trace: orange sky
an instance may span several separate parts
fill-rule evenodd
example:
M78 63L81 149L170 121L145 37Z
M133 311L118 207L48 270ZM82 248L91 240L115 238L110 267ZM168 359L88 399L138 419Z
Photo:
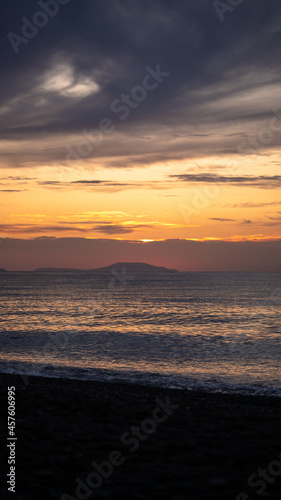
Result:
M0 224L2 237L31 238L43 236L101 238L118 238L130 240L194 239L198 240L219 239L231 241L279 238L280 234L281 208L280 188L274 179L279 167L275 167L274 160L278 155L274 150L261 157L247 157L247 168L242 168L238 165L245 164L245 158L237 157L234 162L232 158L208 158L175 162L165 162L145 167L132 167L125 170L111 169L106 166L93 169L88 164L77 168L61 167L16 169L12 172L3 169L1 179L1 219ZM252 180L251 171L262 171L265 161L269 162L266 175L273 178L259 183ZM220 178L223 174L234 178L238 176L247 179L237 185ZM213 182L207 182L200 178L206 171L216 176ZM186 173L196 176L196 181L179 179ZM221 175L220 164L225 166ZM103 181L94 185L92 181Z

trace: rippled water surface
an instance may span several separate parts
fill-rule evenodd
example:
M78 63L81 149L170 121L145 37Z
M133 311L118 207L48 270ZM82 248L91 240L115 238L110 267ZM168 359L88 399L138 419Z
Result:
M280 316L281 296L281 273L213 273L143 274L131 275L124 269L122 274L116 273L101 274L81 272L41 273L1 273L0 278L1 351L0 356L0 371L88 379L137 381L148 384L217 390L273 394L281 394L280 368L281 350Z

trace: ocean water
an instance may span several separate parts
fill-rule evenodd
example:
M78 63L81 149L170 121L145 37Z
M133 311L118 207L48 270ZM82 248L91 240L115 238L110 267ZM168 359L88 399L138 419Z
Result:
M93 272L9 272L0 274L0 339L0 372L70 378L130 382L167 387L281 396L281 328L280 321L281 299L281 273L210 273L194 272L170 274L129 274L125 267L120 274L116 271L100 274Z

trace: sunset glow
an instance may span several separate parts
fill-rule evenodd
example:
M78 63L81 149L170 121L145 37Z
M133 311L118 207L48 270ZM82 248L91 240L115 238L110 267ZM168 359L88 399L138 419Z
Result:
M10 63L6 71L21 74L21 61L25 60L25 80L16 77L17 84L3 93L0 111L2 122L0 177L1 201L0 227L2 239L31 240L43 237L145 242L173 240L242 242L249 241L275 241L280 239L281 207L280 145L281 131L281 107L280 70L278 64L269 61L263 49L277 29L272 21L271 30L261 31L258 41L247 27L242 46L235 25L222 26L220 43L202 35L209 25L202 9L192 13L197 32L191 46L187 31L181 42L174 38L171 53L164 50L170 43L164 24L175 35L179 15L170 7L157 5L155 23L147 27L147 40L156 33L162 48L161 54L146 41L142 41L142 57L137 58L138 34L132 32L124 17L124 5L117 3L113 25L127 35L126 51L118 38L108 40L109 50L117 50L114 59L104 54L98 29L86 40L92 50L71 50L71 33L62 34L65 46L63 53L55 50L56 41L39 37L27 46L21 46L17 57L10 46L5 47ZM112 6L102 5L93 10L105 24L109 22ZM91 8L85 4L82 16L96 22ZM229 57L234 41L240 55L238 59ZM74 16L74 6L68 5L65 16ZM79 32L78 39L84 48L83 31ZM182 6L182 17L192 14ZM217 18L213 12L212 24L217 27ZM181 68L186 48L185 68ZM174 61L173 52L182 54ZM6 255L2 244L4 268Z

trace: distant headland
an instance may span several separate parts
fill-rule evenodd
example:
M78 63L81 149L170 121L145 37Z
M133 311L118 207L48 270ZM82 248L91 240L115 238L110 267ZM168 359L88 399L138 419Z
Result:
M175 269L171 269L164 267L155 266L150 264L139 262L119 262L114 264L104 267L93 269L83 270L79 269L67 268L39 268L34 270L33 272L69 272L99 272L103 273L115 271L120 273L124 269L129 272L134 273L175 273L180 272Z
M138 273L175 273L179 271L175 269L171 269L164 267L155 266L150 264L139 262L119 262L112 265L97 269L95 271L105 272L115 270L120 273L124 267L128 272Z

